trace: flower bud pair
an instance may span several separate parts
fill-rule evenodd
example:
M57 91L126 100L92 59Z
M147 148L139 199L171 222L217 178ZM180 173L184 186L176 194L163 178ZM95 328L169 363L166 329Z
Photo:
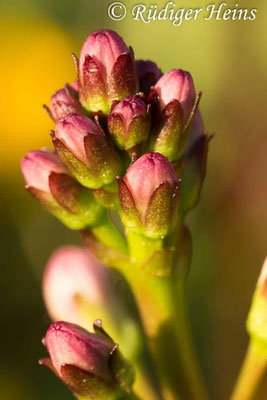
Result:
M127 47L123 40L117 33L110 30L101 30L92 33L87 38L81 51L78 70L79 76L79 92L81 103L88 111L93 112L101 111L106 115L109 111L113 100L121 100L127 96L137 93L137 78L134 58L132 50Z
M52 151L47 149L36 151L31 151L22 159L21 166L26 183L27 190L50 212L70 228L79 230L97 224L102 217L103 212L102 207L97 204L91 192L80 185L69 173L56 154Z
M147 106L141 98L137 96L128 96L122 101L114 104L108 117L108 128L111 135L114 139L119 148L124 149L129 152L135 151L138 145L147 140L150 128L150 106Z
M176 212L178 199L179 185L180 181L177 178L173 167L165 157L158 153L146 153L130 166L123 180L118 177L120 202L122 219L125 226L129 229L153 239L161 238L170 233L176 221Z
M94 325L95 333L90 333L78 326L67 322L58 322L50 326L43 341L50 355L50 359L41 359L39 363L48 366L70 389L74 394L82 396L87 399L104 400L110 398L127 398L127 393L131 392L131 388L134 379L134 375L132 367L122 356L117 346L107 334L102 327L101 321L97 320Z
M154 133L151 142L151 149L164 155L172 162L180 159L184 152L192 123L195 115L200 97L196 97L195 87L190 73L180 70L172 70L162 76L156 84L154 88L154 94L158 99L158 106L160 110L160 118L155 122Z
M121 165L118 153L107 136L97 124L86 116L73 113L61 118L57 122L55 132L52 132L53 142L57 153L68 169L83 186L93 189L98 189L113 182L115 177L121 170Z

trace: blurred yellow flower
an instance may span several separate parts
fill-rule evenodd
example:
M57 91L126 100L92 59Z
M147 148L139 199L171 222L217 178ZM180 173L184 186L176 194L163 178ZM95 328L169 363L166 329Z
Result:
M6 167L1 171L6 175L19 168L19 160L27 151L50 144L49 129L53 129L54 125L42 107L43 103L49 103L51 95L67 82L72 82L76 76L74 65L71 55L74 46L68 36L54 23L50 21L22 21L6 19L0 22L0 32L1 62L0 66L1 88L0 108L1 112L1 140L0 153L1 163Z

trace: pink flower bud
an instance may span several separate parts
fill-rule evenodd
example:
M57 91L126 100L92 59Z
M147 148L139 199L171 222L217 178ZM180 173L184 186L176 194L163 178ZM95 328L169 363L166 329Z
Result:
M55 216L71 229L80 230L95 224L103 215L102 207L95 201L93 194L78 183L69 173L57 155L52 150L46 149L30 152L21 160L21 167L26 183L26 188L49 212Z
M97 137L101 137L103 136L98 126L89 118L85 116L76 113L72 113L65 116L57 121L55 133L55 137L61 141L68 149L74 156L86 165L88 162L84 142L84 138L86 134L89 134Z
M46 306L51 317L54 321L61 320L67 320L73 323L81 323L82 317L79 313L79 299L86 301L91 305L105 306L106 297L108 297L110 276L109 272L98 263L90 254L87 250L77 246L67 246L61 248L54 252L49 261L44 274L43 281L43 293Z
M74 393L89 399L127 398L126 393L129 393L134 380L134 371L129 362L124 359L119 350L118 347L104 330L100 320L96 320L94 324L94 329L95 333L90 333L84 329L77 325L66 322L57 322L50 326L43 341L50 355L50 359L41 359L39 363L45 365L58 375L61 379Z
M92 33L87 38L81 50L79 65L79 80L80 84L79 91L81 102L88 111L93 112L101 111L106 114L108 113L113 100L121 100L128 95L133 94L137 91L137 78L135 64L132 51L128 49L122 38L115 32L108 30L101 30Z
M174 191L177 184L177 178L173 167L165 157L158 153L146 153L130 166L124 178L124 181L128 187L135 201L137 208L143 213L145 212L149 204L151 197L156 189L163 183L169 183L171 190Z
M59 375L62 376L61 368L66 364L76 367L86 372L91 373L104 380L110 380L108 363L113 344L104 338L96 334L88 332L77 325L65 322L57 322L49 327L45 339L45 344L50 355L53 366Z
M122 101L117 104L112 110L110 114L111 115L115 113L119 114L121 117L125 126L126 130L127 132L129 128L132 121L135 116L141 116L145 117L147 113L147 109L145 103L137 96L128 96Z
M155 89L159 96L160 104L162 110L173 100L178 100L180 103L184 112L185 120L188 119L193 107L195 101L196 95L193 81L192 77L190 73L182 70L174 69L164 74L155 85Z
M151 61L137 60L136 64L139 81L140 90L146 94L147 95L149 94L151 87L155 85L162 75L162 71L158 68L157 64Z
M132 148L140 143L145 141L149 135L150 121L150 114L149 109L141 98L137 96L129 96L113 107L108 117L108 128L110 133L116 141L119 147L127 150Z
M78 93L70 86L68 86L64 88L59 90L53 95L51 99L50 106L51 113L55 121L56 121L60 118L65 116L70 113L82 113L82 109L79 103L78 98Z
M31 151L21 160L21 167L24 178L27 186L40 190L47 193L50 193L49 182L49 176L52 172L68 174L68 172L57 155L53 151L49 149L44 149L42 150Z
M175 224L176 218L176 212L178 204L178 195L180 180L177 179L173 166L169 163L168 159L158 153L146 153L130 166L123 180L121 178L117 178L119 186L119 194L122 220L125 226L129 229L153 239L162 238L170 233Z
M128 48L121 37L115 32L111 30L101 30L92 33L88 36L82 48L80 56L80 70L81 78L83 74L82 68L85 60L86 55L91 56L97 64L101 72L101 74L105 82L107 82L107 80L117 59L121 54L130 52Z
M55 133L53 135L53 142L57 153L69 170L83 186L93 189L97 189L114 181L115 177L121 170L121 165L119 157L115 149L107 135L101 129L98 125L89 118L80 114L69 114L57 121Z

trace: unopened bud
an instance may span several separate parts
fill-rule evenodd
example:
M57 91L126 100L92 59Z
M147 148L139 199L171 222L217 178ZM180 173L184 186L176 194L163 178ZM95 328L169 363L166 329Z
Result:
M27 190L50 212L71 229L82 229L96 224L103 214L102 207L97 204L91 192L80 185L68 172L57 155L52 151L48 149L44 149L30 152L22 159L21 166L22 172L24 176Z
M50 359L42 359L40 363L50 367L75 394L83 396L89 399L104 400L108 398L117 398L119 392L122 396L124 391L130 390L133 380L133 372L132 368L119 352L118 347L103 329L100 321L96 321L94 327L96 333L90 333L77 325L65 322L58 322L50 326L45 336L44 343L50 355Z
M140 233L152 238L158 238L166 236L172 230L175 220L179 187L179 181L177 178L173 167L165 157L158 153L146 153L130 166L123 180L118 177L120 202L123 221L126 227Z
M120 160L116 150L107 136L99 127L95 122L85 116L78 114L69 114L57 121L55 133L53 136L53 142L57 153L70 172L74 175L79 182L86 187L94 189L100 188L113 182L115 177L121 170Z
M122 101L115 105L112 109L108 117L108 128L110 133L114 138L119 147L127 150L132 149L139 144L147 140L149 134L150 124L150 116L149 107L147 107L143 100L137 96L128 96Z
M190 73L180 70L172 70L162 76L154 87L154 91L158 96L161 113L156 125L151 142L151 148L155 151L159 152L164 155L172 162L180 159L185 151L186 144L198 105L199 99L196 95L193 81Z
M122 38L116 32L109 30L102 30L91 33L87 38L81 51L79 66L80 98L83 105L88 111L93 112L101 111L107 115L113 100L121 100L128 95L135 94L137 90L137 79L135 63L132 51L128 49Z
M82 108L79 102L78 98L78 94L70 85L66 85L66 87L57 91L51 98L50 107L51 114L54 120L56 121L60 118L65 116L71 113L83 113Z

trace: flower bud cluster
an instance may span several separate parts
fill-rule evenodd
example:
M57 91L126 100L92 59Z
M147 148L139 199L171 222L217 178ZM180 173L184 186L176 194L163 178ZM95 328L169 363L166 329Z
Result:
M158 236L167 234L167 221L175 214L174 199L169 200L177 188L177 178L161 180L160 176L167 176L171 169L169 162L180 165L185 153L187 155L197 138L204 136L202 120L198 107L198 98L190 73L180 70L172 70L164 75L154 62L139 60L135 62L133 52L118 34L110 30L102 30L91 33L87 38L82 48L79 61L75 56L78 78L72 85L67 84L51 97L49 114L57 125L51 132L55 153L48 151L30 152L22 162L22 169L28 189L40 202L67 225L75 229L82 229L97 224L104 208L118 209L119 203L115 178L122 175L129 166L131 157L136 158L149 151L145 157L138 160L128 171L123 183L119 179L120 195L120 204L125 224L128 228L132 223L126 214L133 211L133 207L125 204L126 196L121 194L123 185L129 189L129 196L135 204L138 224L148 236ZM145 194L151 201L146 204L146 211L139 197L145 193L148 180L153 188ZM203 173L199 179L197 169L191 169L193 176L190 182L197 181L196 186L201 186ZM160 207L164 208L161 230L155 216ZM151 168L152 158L155 162L155 170L160 172L155 179ZM153 156L152 153L158 153L167 158L163 162L160 155ZM133 170L139 170L138 174L132 174ZM133 188L140 186L135 194ZM151 231L159 230L157 234Z

